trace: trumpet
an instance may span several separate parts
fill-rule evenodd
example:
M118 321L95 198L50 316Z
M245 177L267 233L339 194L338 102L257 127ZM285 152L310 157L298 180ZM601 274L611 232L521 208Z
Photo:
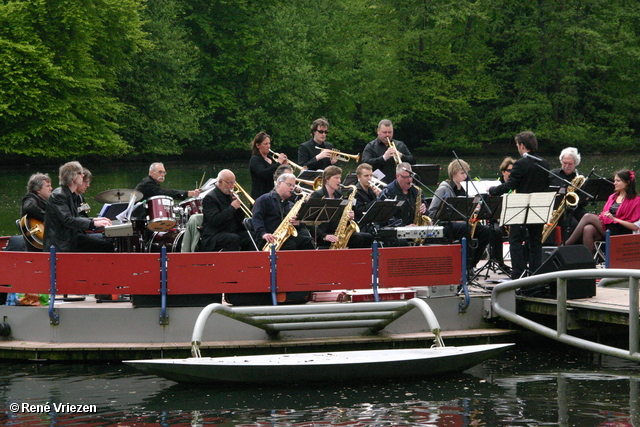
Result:
M343 153L339 151L336 149L331 149L318 147L316 146L317 149L323 151L327 151L331 152L331 158L336 158L341 161L347 162L353 159L357 162L359 162L360 158L360 154L354 155Z
M387 185L386 183L382 181L377 178L372 176L373 177L369 180L369 184L374 187L378 188L380 190L384 189Z
M293 162L287 158L285 162L294 168L294 169L298 169L300 173L301 172L307 169L307 166L303 167ZM275 161L279 161L278 160L281 154L277 153L270 149L269 148L269 152L273 155L272 156Z
M312 187L313 191L320 189L322 186L322 176L320 175L313 180L315 181L304 180L296 178L296 182L297 182L308 185L308 186Z
M394 149L394 152L393 157L396 164L397 165L401 163L402 161L400 152L398 151L394 141L387 137L387 139L389 147Z

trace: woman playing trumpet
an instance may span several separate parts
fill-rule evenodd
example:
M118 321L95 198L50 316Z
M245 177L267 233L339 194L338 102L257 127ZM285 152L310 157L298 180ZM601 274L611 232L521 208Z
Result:
M640 198L637 193L635 173L625 169L616 172L614 180L614 193L610 196L603 209L602 213L598 215L587 213L581 219L578 225L565 244L569 245L578 244L580 239L585 246L593 253L595 252L595 242L604 239L606 230L610 230L612 235L630 234L638 228L634 223L640 219Z
M260 195L268 193L274 187L273 178L275 172L278 166L287 162L287 156L283 154L278 155L276 160L269 157L271 143L270 136L264 132L259 132L254 138L251 144L252 154L249 166L252 184L251 192L250 194L253 199L257 199Z

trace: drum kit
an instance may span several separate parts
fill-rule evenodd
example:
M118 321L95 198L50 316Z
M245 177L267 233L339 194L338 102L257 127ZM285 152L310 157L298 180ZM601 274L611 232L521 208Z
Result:
M187 223L191 215L202 213L202 197L189 198L175 205L172 197L161 195L149 198L137 208L133 210L129 223L130 231L121 236L115 237L118 252L160 252L162 247L166 247L168 252L180 252L183 238ZM127 189L116 189L102 192L95 197L96 201L107 204L126 204L134 195L137 202L143 196L139 191Z

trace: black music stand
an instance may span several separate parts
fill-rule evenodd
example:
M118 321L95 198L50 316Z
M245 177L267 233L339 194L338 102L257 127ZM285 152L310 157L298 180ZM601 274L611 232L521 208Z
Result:
M440 167L438 164L417 164L411 166L412 171L417 175L417 179L424 185L436 185L438 182Z
M613 183L609 180L604 178L591 178L586 180L581 189L593 196L593 198L587 196L583 196L586 203L592 202L603 201L607 201L610 195L614 193L614 187Z
M302 223L315 226L332 220L340 215L348 202L346 199L319 199L309 199L302 205L296 217Z
M474 201L474 213L480 198L482 198L482 204L479 210L477 219L489 221L491 227L491 222L498 222L500 218L502 209L502 197L490 197L486 194L481 195L477 195ZM509 277L510 273L506 271L492 255L492 251L489 249L489 254L487 262L481 267L475 271L474 271L470 281L473 282L485 272L484 280L487 280L490 272L493 271L494 273L501 272ZM490 245L494 244L492 240L489 244Z
M382 201L376 199L358 222L359 225L364 226L372 223L383 224L387 224L397 211L406 201L386 200Z
M461 221L467 221L473 212L474 204L468 197L464 196L460 197L447 197L441 204L435 216L432 220L437 220L442 222Z
M354 186L358 183L358 178L356 173L349 173L345 178L342 185L345 186L355 185Z
M304 170L298 175L297 179L302 180L313 182L319 177L321 177L323 172L322 170ZM301 183L301 186L303 186L306 188L312 189L313 188L309 185L305 183Z

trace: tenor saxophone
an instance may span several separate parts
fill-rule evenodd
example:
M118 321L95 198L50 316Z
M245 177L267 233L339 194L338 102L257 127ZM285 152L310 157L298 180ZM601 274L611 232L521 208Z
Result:
M574 190L581 187L585 181L585 177L581 175L577 175L571 182L571 185L567 187L567 191L563 199L557 209L553 212L549 222L544 225L542 236L542 242L544 242L555 228L559 222L567 207L573 208L577 206L579 201L579 196Z
M432 225L432 221L430 217L426 215L422 215L420 212L420 208L422 203L422 189L414 184L411 185L416 188L417 192L416 200L414 210L414 219L413 223L417 226L425 226ZM425 239L417 238L413 240L415 243L421 245Z
M346 189L349 188L352 190L348 198L348 202L344 209L338 225L335 232L335 235L339 241L331 243L329 249L345 249L350 238L354 232L359 232L359 228L356 222L350 219L350 212L352 212L355 196L357 191L356 186L351 185L343 187Z
M291 223L291 219L296 216L306 199L305 197L301 197L294 205L274 232L272 233L277 240L273 243L266 243L262 250L265 251L269 251L272 244L276 244L276 251L280 249L285 241L291 236L297 236L298 234L296 228Z

